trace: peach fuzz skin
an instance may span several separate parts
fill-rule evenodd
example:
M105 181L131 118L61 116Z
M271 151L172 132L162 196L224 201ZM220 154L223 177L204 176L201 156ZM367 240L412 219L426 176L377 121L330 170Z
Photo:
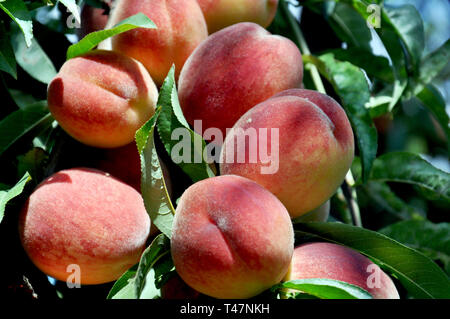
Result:
M95 168L106 172L136 189L139 192L141 192L141 162L136 143L133 142L122 147L101 150L97 160L95 162ZM172 196L172 185L169 171L165 163L161 159L159 160L164 179L169 196Z
M346 247L335 244L327 243L311 243L301 245L295 248L290 269L283 281L288 281L297 279L320 278L326 278L346 282L361 287L370 293L374 299L399 299L399 294L391 278L369 259L356 251ZM376 277L375 273L379 275L379 287L376 287L377 280L371 280ZM371 289L368 285L368 279L370 284L376 285Z
M273 35L255 23L238 23L213 34L194 51L187 61L181 72L179 82L179 99L184 114L189 124L193 125L195 120L202 120L203 129L212 128L219 128L225 137L227 128L231 128L238 119L251 108L257 104L284 90L300 87L302 83L303 69L301 53L293 42L284 37Z
M65 282L72 273L67 271L68 266L74 264L80 266L81 285L100 284L116 280L130 267L138 262L146 243L150 227L150 221L140 194L131 187L101 171L84 168L75 168L58 172L42 182L31 195L20 214L19 223L19 232L22 244L31 261L44 273Z
M123 146L133 141L136 132L154 113L158 94L156 86L146 70L138 61L115 52L100 50L94 50L82 56L73 58L65 62L57 75L48 86L47 98L50 111L63 129L75 139L87 145L102 148L111 148Z
M267 28L273 20L275 16L278 5L278 0L197 0L204 14L208 27L209 34L229 26L241 22L253 22Z
M255 181L276 195L288 210L292 218L297 218L317 208L330 198L343 181L350 167L354 157L354 139L352 129L348 119L342 107L333 99L316 91L301 89L292 89L281 93L256 106L242 116L227 136L220 155L220 170L222 175L231 174L243 176ZM262 168L269 165L261 162L259 155L256 163L250 163L249 158L250 151L248 143L238 143L237 135L242 134L238 129L246 130L253 127L258 133L261 128L267 128L267 136L257 137L258 144L267 146L267 154L278 151L278 169L271 174L262 174ZM270 144L272 140L271 128L278 129L279 136L274 145ZM238 163L235 155L239 152L245 152L246 156L244 163Z
M192 52L208 35L206 23L201 10L196 0L117 0L107 25L114 25L124 19L140 12L148 16L156 25L158 29L148 29L140 28L128 31L112 38L112 49L139 60L145 66L157 85L161 85L173 64L175 64L175 74L177 78L186 60Z
M196 183L187 189L182 196L178 205L174 219L171 243L171 252L177 273L191 287L201 293L217 298L247 298L257 295L280 281L286 275L292 255L294 240L292 223L286 210L276 197L256 183L242 177L229 175L210 178Z
M196 299L200 297L200 293L187 285L181 278L178 274L173 275L161 288L161 298L164 299L180 300L185 299Z
M330 214L330 202L329 200L325 202L325 203L314 210L305 214L294 220L293 221L294 223L301 222L325 222L327 221Z
M97 159L94 164L94 167L108 173L136 189L141 194L141 163L136 143L133 142L125 146L117 148L99 150L101 151ZM160 159L160 165L164 178L165 184L169 197L172 197L172 185L169 171L164 162ZM153 223L150 230L150 236L156 235L159 231Z

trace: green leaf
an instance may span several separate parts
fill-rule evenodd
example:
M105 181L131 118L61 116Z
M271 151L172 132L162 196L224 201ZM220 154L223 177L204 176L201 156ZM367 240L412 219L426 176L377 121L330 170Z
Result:
M423 220L424 218L421 213L406 203L394 193L386 183L375 181L369 181L364 184L360 186L358 190L364 192L371 202L370 205L372 206L375 204L379 206L386 212L393 215L402 220L417 219Z
M406 66L407 56L406 58L402 44L396 32L388 27L383 27L377 32L391 60L393 73L395 79L393 84L382 90L384 94L391 96L391 100L388 106L388 111L392 111L402 97L408 85L408 78Z
M292 291L294 292L283 293L282 298L283 299L321 299L317 297L306 293L300 292L296 292Z
M10 74L13 78L17 80L17 71L16 62L13 49L10 42L9 37L4 27L3 23L0 22L0 70Z
M154 116L140 129L136 133L136 141L140 155L141 163L141 190L145 206L152 222L158 229L168 237L171 238L173 218L175 211L168 194L158 156L154 142L154 132L157 118L161 110L158 108Z
M429 84L424 87L422 91L416 95L416 96L425 108L427 108L434 116L439 123L445 133L447 140L448 149L450 152L450 118L446 110L446 104L444 99L438 90L432 85Z
M380 156L375 160L370 178L370 180L389 182L398 182L412 184L421 187L430 192L436 195L436 197L448 201L450 200L450 174L440 170L419 156L415 154L404 152L391 152ZM353 172L358 180L361 173L355 164Z
M314 222L312 223L303 223L295 225L295 233L298 240L305 236L310 239L312 237L318 240L326 241L346 246L356 250L365 255L381 267L399 279L399 280L412 297L417 298L450 298L450 279L437 264L421 253L402 244L382 234L359 227L338 223L324 223Z
M174 67L172 67L167 78L162 87L159 95L158 104L161 108L161 113L158 118L157 123L157 129L166 150L171 157L194 182L214 176L209 164L204 159L203 154L206 144L202 137L189 128L188 124L184 117L179 103L174 76ZM190 156L191 162L183 162L181 158L176 157L180 155L173 152L174 146L183 142L172 138L172 134L176 129L181 129L189 135L190 139L190 144L189 146L191 151Z
M330 279L320 278L312 278L310 279L301 279L293 280L276 285L274 289L283 289L281 288L295 289L322 299L372 299L372 295L360 287L344 282Z
M33 78L43 83L48 84L57 74L56 70L52 62L47 55L42 49L36 39L32 39L27 47L23 41L20 32L17 27L12 27L12 31L11 42L17 62L22 68L25 71Z
M142 254L139 264L134 266L118 279L109 293L107 299L153 299L159 296L159 289L156 288L155 283L155 269L158 268L158 262L170 253L170 240L163 234L159 234L153 241L147 249Z
M1 154L22 137L37 127L46 123L51 123L53 119L48 109L46 100L31 105L23 109L18 110L10 114L0 121L0 130L2 133L0 136L0 154Z
M407 4L396 8L390 7L385 7L382 9L384 17L384 21L390 24L404 44L409 54L410 62L415 69L418 69L421 60L425 45L424 26L420 15L416 8L412 5ZM388 19L385 19L387 15Z
M31 46L31 41L33 37L33 27L32 23L31 16L25 4L22 0L6 0L0 2L0 8L18 25L24 36L25 42L27 46Z
M55 146L59 131L58 129L59 127L58 122L55 120L50 122L45 126L43 126L41 131L35 136L32 142L33 147L41 149L48 154L50 154Z
M356 136L358 145L362 160L363 174L363 180L367 179L370 173L373 162L376 156L377 148L377 132L369 113L365 106L368 102L370 98L370 94L367 81L361 69L348 62L342 62L335 59L332 53L328 53L317 58L310 56L304 56L305 62L315 64L318 68L321 74L332 84L334 89L340 98L343 106L351 123Z
M146 28L155 29L156 25L145 15L143 13L139 13L125 19L110 29L93 32L87 35L81 40L77 43L72 45L68 48L67 55L67 59L69 59L82 55L86 53L95 47L101 42L111 37L124 32L137 28Z
M390 225L378 231L410 247L418 250L433 260L438 260L442 262L448 275L450 275L450 223L443 223L435 224L426 220L409 220Z
M394 79L394 82L385 86L378 92L373 95L365 106L369 111L371 118L375 118L385 114L391 112L394 106L399 102L406 87L406 82L402 82Z
M159 262L154 266L155 276L155 285L156 289L160 289L161 288L166 284L169 279L173 277L176 273L173 261L171 255L172 254L167 254L162 258L160 262Z
M25 173L24 175L15 186L7 190L0 190L0 224L3 219L5 211L6 204L15 197L21 194L26 184L31 178L29 174Z
M136 296L140 299L141 295L145 288L146 284L154 285L154 282L147 282L146 279L148 273L154 266L159 259L168 254L170 254L170 242L168 238L162 234L156 237L153 241L151 245L145 250L141 258L134 281L135 287Z
M422 59L419 78L422 84L426 85L432 81L445 67L449 63L450 59L450 39L446 39L448 40L439 48Z
M160 290L156 287L155 282L156 278L155 277L155 269L151 268L147 274L145 279L146 281L142 291L141 294L138 299L156 299L160 298L161 294Z
M10 95L18 107L22 109L29 105L36 103L37 101L34 97L29 94L19 90L13 89L8 89Z
M349 204L345 197L343 193L342 188L339 188L337 192L331 197L330 202L330 207L332 207L334 213L339 220L345 223L349 224L353 224L353 219L352 214L349 209ZM329 220L334 217L333 216L329 216Z
M336 5L336 10L339 10L338 14L332 13L331 18L335 20L341 20L341 23L336 23L345 31L344 33L352 34L353 42L341 37L348 44L368 53L374 57L367 60L368 64L375 61L374 43L380 42L384 47L392 63L391 69L394 80L393 85L389 87L389 95L392 97L385 111L391 111L400 99L408 84L406 67L408 58L405 54L403 47L403 39L406 39L410 45L417 43L410 39L415 36L422 38L419 34L411 35L409 29L404 26L397 27L397 23L403 23L399 19L396 9L388 10L389 14L386 13L385 9L381 9L381 28L374 28L375 32L371 32L367 25L367 20L372 11L367 9L370 3L359 1L347 0L343 0L347 5L340 3ZM414 15L415 21L408 21L409 26L413 24L419 29L423 27L421 19L417 20L416 12L412 11L408 14ZM343 33L333 27L338 35ZM392 15L393 21L389 20ZM368 68L368 73L369 71L374 68ZM410 8L404 10L409 12ZM353 6L353 10L348 6ZM384 94L388 93L385 90ZM390 79L390 77L383 80Z
M44 6L52 6L55 4L51 1L53 0L42 0L40 1L26 1L26 5L29 11L31 11L40 8Z
M372 35L370 30L367 26L366 20L355 10L349 5L342 2L332 3L328 9L328 15L327 17L330 25L336 33L337 36L351 47L356 47L364 51L368 52L372 51L371 45Z
M107 296L107 299L137 299L135 293L134 285L133 284L133 280L136 274L138 264L137 264L131 268L122 275L114 284Z
M368 51L361 49L357 47L352 47L347 49L335 49L326 52L328 53L332 53L337 60L342 61L347 61L363 69L366 73L384 81L390 83L394 83L394 77L389 61L386 57L378 56L374 55Z
M372 11L367 8L368 4L358 1L345 0L337 3L327 2L323 5L329 9L325 11L327 19L339 38L349 46L346 50L338 49L335 56L338 60L350 62L362 68L369 74L390 83L399 78L400 72L395 71L395 66L402 63L395 63L391 67L386 57L380 56L379 47L385 46L387 50L386 54L396 53L389 57L395 61L399 60L398 53L402 62L404 58L402 51L395 51L401 47L397 37L392 38L385 35L386 31L391 31L384 24L381 28L373 29L379 32L370 31L367 22ZM407 85L405 81L395 83L395 89L391 94L395 93L389 109L393 107L400 96L399 93L402 87ZM390 45L391 40L395 42L395 46ZM374 51L377 47L377 52ZM404 72L405 77L407 72Z
M166 97L172 91L170 83L173 81L173 73L171 70L162 85L158 99L155 115L136 132L136 141L141 160L141 171L142 175L141 186L141 190L145 206L149 214L153 224L163 233L168 237L171 238L173 218L175 211L168 194L160 164L159 159L154 142L154 137L156 122L162 111L162 106Z
M48 159L48 154L46 154L44 150L40 148L34 148L29 151L23 155L19 155L17 158L17 167L18 175L20 176L26 173L28 173L32 176L34 180L42 180L44 177L41 171L42 167Z

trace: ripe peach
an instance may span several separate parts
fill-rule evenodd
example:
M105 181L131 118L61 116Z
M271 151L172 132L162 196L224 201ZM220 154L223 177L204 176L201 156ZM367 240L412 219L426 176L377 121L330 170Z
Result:
M200 295L200 293L190 287L182 280L180 276L176 274L167 281L161 288L161 299L173 299L175 300L180 299L197 299Z
M295 222L326 222L328 219L330 211L330 202L329 200L325 202L325 203L314 210L303 215L298 218L297 218Z
M241 22L253 22L267 28L274 19L278 4L278 0L197 0L204 14L208 27L209 33L213 33L228 26Z
M101 153L95 167L110 174L136 189L139 192L141 192L141 162L136 143L133 142L125 146L117 148L104 149ZM160 164L161 168L169 195L170 197L172 194L172 186L169 172L165 163L160 158Z
M292 255L294 241L292 224L287 211L276 197L254 182L242 177L229 175L210 178L196 183L187 189L180 199L174 219L171 243L171 252L177 273L190 286L201 293L217 298L247 298L257 295L280 281L287 272Z
M158 29L148 29L140 28L128 31L112 38L112 49L116 51L121 52L142 62L156 83L160 86L174 63L176 67L176 75L177 77L186 60L199 43L205 39L208 35L206 23L201 10L196 0L149 0L145 1L139 0L118 0L115 7L112 11L109 24L115 24L128 17L141 12L148 16L156 25Z
M91 146L108 148L124 146L134 140L135 132L154 114L158 93L155 84L143 66L136 60L112 51L94 50L82 56L70 59L64 64L59 72L48 86L48 103L51 113L65 131L80 142Z
M79 29L77 29L77 33L80 40L81 39L91 32L99 31L104 29L107 23L109 15L107 14L105 9L101 8L97 8L90 5L86 3L82 5L81 12L80 11L81 24ZM103 2L110 8L112 4L112 0L104 0Z
M301 245L295 248L290 269L284 280L285 281L298 279L319 278L324 278L342 281L358 286L366 290L376 299L399 299L399 294L391 278L369 259L356 251L346 247L335 244L327 243L310 243Z
M80 272L80 284L99 284L109 282L118 278L130 267L139 261L149 233L150 221L140 194L131 187L101 171L84 168L74 168L56 173L42 182L30 196L20 215L19 222L19 231L22 244L31 261L44 273L59 280L66 281L71 274L68 270L69 265L78 265Z
M293 42L280 36L271 35L268 31L254 23L238 23L213 34L196 49L187 61L181 72L179 82L179 94L180 104L187 120L192 126L195 120L202 120L202 128L219 128L225 137L227 128L231 128L242 115L255 105L286 89L301 87L303 70L301 53Z
M304 89L291 89L283 92L257 105L240 118L226 138L220 156L220 174L235 174L252 179L276 195L288 210L293 219L315 209L329 199L343 181L351 165L354 155L354 138L350 123L342 107L332 98L318 92ZM254 145L245 141L245 135L252 131L256 132ZM261 147L267 148L267 154L271 154L271 160L269 164L261 156ZM243 159L235 158L240 154L246 155ZM265 172L270 164L270 170Z
M125 146L111 149L104 149L95 165L96 168L106 172L117 178L136 189L141 194L141 165L139 153L135 141ZM160 158L160 164L169 197L172 197L172 185L169 171L164 162ZM153 223L150 230L150 236L156 235L159 231Z

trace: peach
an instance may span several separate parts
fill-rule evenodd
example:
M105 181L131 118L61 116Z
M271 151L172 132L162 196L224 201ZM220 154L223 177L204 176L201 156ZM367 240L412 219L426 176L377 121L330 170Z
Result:
M194 51L187 61L181 72L179 82L179 94L180 104L187 120L192 126L195 120L202 120L202 128L219 128L225 137L227 128L231 128L242 115L255 105L286 89L301 87L303 70L301 53L293 42L284 37L272 35L259 25L252 23L239 23L212 34Z
M161 288L161 299L171 299L175 300L184 299L197 299L200 295L200 293L188 286L181 278L178 274L176 274L168 280Z
M74 138L83 143L94 147L109 148L124 146L134 140L135 133L154 113L158 94L156 86L146 70L138 61L118 53L110 51L94 50L82 56L76 57L65 62L57 75L48 86L47 98L50 111L63 129Z
M278 0L197 0L204 14L208 27L209 33L212 33L231 25L241 22L254 22L264 27L268 27L274 18L277 10Z
M142 62L156 83L161 85L173 64L175 64L177 77L186 60L192 52L208 35L206 23L201 10L196 0L122 0L118 0L115 7L112 11L109 24L113 25L128 17L141 12L148 16L156 25L158 29L148 29L140 28L128 31L112 38L112 49L134 58Z
M84 168L61 170L45 180L36 188L27 201L21 212L19 220L19 231L22 244L31 261L44 273L61 281L67 281L71 274L69 266L76 265L80 271L80 284L84 285L105 283L117 279L130 267L138 262L149 234L150 221L140 194L133 188L101 171Z
M139 192L141 192L141 163L139 154L136 143L133 142L125 146L117 148L104 149L101 153L95 166L98 169L107 172L129 185L133 187ZM172 196L172 186L170 177L170 173L165 163L160 158L160 164L168 192L169 196Z
M317 208L330 198L344 180L354 157L354 139L352 129L344 110L334 99L318 92L304 89L291 89L283 92L257 105L240 118L226 138L220 156L220 174L235 174L252 179L276 195L288 210L292 218L296 218ZM255 131L254 143L246 143L245 136ZM271 160L261 156L261 148L266 148Z
M290 269L284 280L287 281L298 279L319 278L324 278L346 282L361 287L367 291L376 299L399 299L399 294L391 278L369 259L356 251L340 245L328 243L307 243L299 246L295 248Z
M325 202L325 203L314 210L303 215L296 219L294 222L326 222L328 219L330 211L330 202L329 200Z
M171 253L177 273L191 287L201 293L217 298L247 298L257 295L280 281L286 275L292 255L294 241L292 224L287 211L276 197L254 182L242 177L229 175L209 178L196 183L188 188L183 194L179 202L174 219L171 243Z
M141 163L136 143L134 142L125 146L111 149L104 149L101 153L94 167L108 173L136 189L141 194ZM169 171L164 162L160 158L160 164L169 197L172 197L172 185ZM150 230L150 236L156 235L159 231L153 223Z
M81 20L81 24L79 29L77 29L77 34L80 39L84 37L88 34L92 32L99 31L104 29L107 23L109 15L107 13L105 9L101 8L97 8L90 5L86 3L82 6L80 14ZM103 2L110 8L112 4L112 0L104 0Z

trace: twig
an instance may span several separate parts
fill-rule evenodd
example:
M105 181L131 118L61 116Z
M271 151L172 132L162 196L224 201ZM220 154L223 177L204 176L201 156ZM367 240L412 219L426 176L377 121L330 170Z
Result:
M280 4L286 15L288 20L288 22L292 29L299 45L302 53L303 54L311 55L311 53L301 30L296 20L288 9L286 1L281 1ZM326 95L326 91L320 76L320 74L316 66L312 64L308 64L308 69L310 72L312 79L317 90L318 91Z

